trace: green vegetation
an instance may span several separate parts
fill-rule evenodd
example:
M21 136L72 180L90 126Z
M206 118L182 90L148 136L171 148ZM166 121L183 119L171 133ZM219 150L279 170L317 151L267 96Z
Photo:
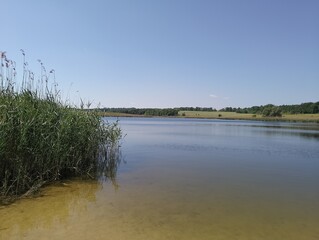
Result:
M0 52L1 56L0 74L0 200L8 196L17 196L32 192L44 184L55 180L77 176L88 176L94 178L99 171L111 177L115 175L114 170L117 166L114 157L118 148L118 141L122 135L117 123L110 124L103 121L98 114L92 111L86 111L74 108L63 103L54 84L52 89L49 85L49 78L54 73L53 69L48 76L41 61L41 75L35 88L34 85L34 74L25 68L28 64L24 63L23 79L19 90L15 82L16 74L15 63L7 58L5 54Z
M246 108L243 109L227 107L218 111L212 108L188 107L165 109L149 109L127 108L112 108L96 109L96 110L100 116L127 117L137 117L164 116L199 118L211 118L232 119L255 120L294 121L319 122L319 113L288 113L282 110L290 105L276 106L270 104L265 106ZM299 111L304 112L315 111L318 103L304 103L306 104L292 105L294 109L299 107Z
M216 112L217 110L213 108L209 107L182 107L178 108L162 108L164 109L158 108L104 108L96 109L94 110L99 111L100 115L105 116L116 116L114 117L123 116L129 117L134 116L163 116L167 117L168 116L178 116L179 112L182 111L199 111Z
M271 106L267 106L269 107L265 107L262 112L262 116L265 117L282 117L282 112L279 107Z
M177 116L179 111L178 109L166 108L162 109L154 108L105 108L101 109L96 109L96 111L100 111L101 116L102 114L109 115L108 113L118 113L132 115L138 115L143 116L141 115L148 116Z
M307 102L309 103L304 103L297 105L285 105L275 106L271 104L266 105L262 106L255 106L247 108L237 108L227 107L220 110L220 111L227 112L245 113L256 114L263 114L264 110L267 109L273 108L277 108L277 111L279 111L286 114L318 114L319 112L319 102Z
M282 116L272 117L263 116L262 114L256 114L229 112L222 112L222 114L219 112L194 111L193 111L180 111L178 116L189 118L200 118L215 119L219 118L231 120L261 120L270 121L268 120L275 121L295 121L314 122L318 122L319 124L319 114L282 114Z
M212 112L216 112L217 110L211 107L182 107L178 108L173 108L179 111L201 111Z
M253 115L251 114L240 114L232 112L216 112L198 111L181 111L180 110L179 115L188 118L198 118L217 119L219 118L224 119L248 119L253 118ZM257 117L261 117L261 114L260 116Z

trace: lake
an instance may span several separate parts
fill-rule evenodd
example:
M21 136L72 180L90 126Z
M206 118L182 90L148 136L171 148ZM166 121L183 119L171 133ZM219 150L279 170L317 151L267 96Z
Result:
M52 185L43 189L41 197L20 200L9 206L0 206L0 239L126 239L135 240L164 239L255 240L306 240L319 239L319 125L299 123L186 119L162 118L120 118L120 124L125 135L121 143L121 162L115 180L87 181L74 180Z

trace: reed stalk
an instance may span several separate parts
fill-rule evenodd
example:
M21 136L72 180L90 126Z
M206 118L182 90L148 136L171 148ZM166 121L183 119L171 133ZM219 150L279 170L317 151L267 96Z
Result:
M28 68L23 50L23 71L20 88L16 82L16 67L14 62L8 59L4 52L0 52L1 61L0 74L0 197L17 196L27 193L36 189L44 183L75 176L86 176L95 177L102 171L109 171L111 177L117 167L117 162L113 159L115 150L118 146L118 142L121 137L121 131L116 122L112 124L103 121L95 112L77 108L63 103L59 92L56 88L55 77L53 87L49 86L50 74L54 74L54 69L47 73L41 61L41 74L39 80L40 85L34 87L34 74Z

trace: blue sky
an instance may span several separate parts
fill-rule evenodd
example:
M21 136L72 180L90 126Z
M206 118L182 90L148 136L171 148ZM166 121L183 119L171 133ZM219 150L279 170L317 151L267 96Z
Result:
M30 67L39 74L37 59L41 59L48 69L55 68L57 81L65 96L77 105L80 97L105 107L167 107L196 106L220 108L227 106L240 107L267 104L292 104L310 101L319 101L319 1L315 0L183 0L92 0L88 1L78 0L19 0L0 0L1 21L0 40L0 51L6 51L9 58L17 61L19 78L22 73L22 66L20 49L25 49Z

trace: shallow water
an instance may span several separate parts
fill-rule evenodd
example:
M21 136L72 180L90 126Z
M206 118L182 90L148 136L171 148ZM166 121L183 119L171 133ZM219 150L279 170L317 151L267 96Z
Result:
M306 240L319 239L319 132L318 125L240 121L169 119L148 119L127 118L119 120L126 135L122 144L122 160L116 182L70 181L50 186L44 189L40 198L21 200L10 206L0 208L0 239L133 239L214 239L218 240L227 239Z

